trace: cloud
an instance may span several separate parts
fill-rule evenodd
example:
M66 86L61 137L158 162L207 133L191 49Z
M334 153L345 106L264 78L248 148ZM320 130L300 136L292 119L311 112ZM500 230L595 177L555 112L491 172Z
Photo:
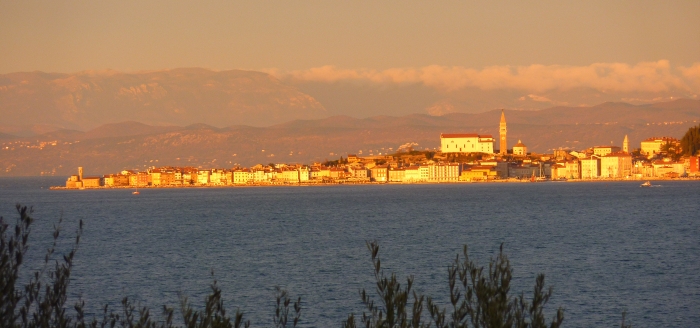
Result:
M686 79L692 83L699 89L700 89L700 63L696 63L690 67L679 67L678 69Z
M678 67L674 70L668 60L660 60L655 62L641 62L634 65L623 63L596 63L586 66L544 65L514 66L492 66L481 69L433 65L420 68L395 68L383 70L361 69L346 69L328 66L284 72L275 69L266 71L282 79L291 79L301 81L328 82L349 81L363 81L373 83L413 84L418 83L446 92L467 88L477 88L483 90L516 89L532 93L542 93L550 91L566 91L578 88L593 89L603 93L616 92L664 92L672 90L681 90L687 92L697 92L700 87L700 62L688 67Z

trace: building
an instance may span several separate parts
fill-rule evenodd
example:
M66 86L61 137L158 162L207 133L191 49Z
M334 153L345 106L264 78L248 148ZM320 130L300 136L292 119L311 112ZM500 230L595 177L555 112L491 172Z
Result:
M601 168L601 164L600 157L594 156L589 157L580 159L581 167L581 179L596 179L600 176Z
M622 152L618 152L609 154L600 158L600 176L607 178L626 178L631 176L632 170L632 158L629 154Z
M626 134L623 141L623 146L622 151L626 153L629 153L629 142L628 137Z
M527 146L520 141L519 139L517 144L513 146L513 155L526 156L527 154Z
M653 170L653 176L663 178L674 178L687 175L687 172L685 168L685 163L681 162L675 162L667 160L657 161L652 162Z
M387 182L388 180L388 166L386 165L380 165L373 167L371 170L371 177L373 181L380 182Z
M421 177L421 173L420 166L410 166L407 168L405 168L403 181L406 182L417 182L424 181Z
M438 164L429 165L428 168L429 176L428 180L434 182L455 182L459 181L461 170L460 164L454 163L436 163Z
M619 152L621 151L620 147L614 146L597 146L593 147L593 154L600 157L605 156L609 154Z
M493 154L493 139L491 135L465 134L440 134L441 142L441 153L484 153Z
M391 182L402 182L405 178L405 169L401 168L390 168L388 171L388 181Z
M674 138L670 137L652 137L645 140L641 142L641 154L645 155L650 158L657 154L661 153L662 146L666 144L670 144L676 148L680 145L680 141Z
M67 179L66 184L66 188L83 188L83 169L82 167L78 167L78 174L76 175L72 175Z
M700 172L700 161L698 156L690 156L688 159L688 169L687 171L689 174L696 175Z
M82 179L82 183L84 188L89 188L100 187L101 185L101 177L96 176L94 177L85 177Z
M506 134L507 132L505 114L504 116L504 111L502 108L502 113L499 126L499 133L500 137L499 152L502 156L503 155L507 154L507 143Z
M581 179L581 165L580 161L576 160L571 160L573 161L567 161L565 164L567 172L567 179Z
M569 175L567 168L564 164L561 163L557 163L551 166L551 180L559 180L568 179L568 173Z
M196 183L201 185L205 185L209 184L211 172L208 170L202 170L197 172L197 178Z
M253 181L254 177L254 173L252 173L249 169L245 168L247 169L240 169L234 170L232 175L233 179L233 184L237 184L238 185L242 184L246 184Z
M494 166L473 166L462 170L458 181L465 181L469 182L474 181L482 181L493 180L498 176L498 172L494 171Z

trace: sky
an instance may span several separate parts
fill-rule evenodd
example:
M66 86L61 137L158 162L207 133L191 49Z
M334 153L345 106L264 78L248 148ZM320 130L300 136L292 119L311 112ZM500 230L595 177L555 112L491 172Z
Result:
M387 69L400 67L459 66L476 69L492 66L564 65L584 66L596 63L634 63L667 60L675 66L689 66L700 61L700 1L439 1L176 1L30 1L4 1L0 3L0 43L2 47L0 73L40 70L50 72L113 69L123 71L162 69L180 67L203 67L217 70L232 69L265 69L298 70L330 65L350 69Z
M285 81L300 83L333 83L348 81L398 85L419 83L445 94L467 88L483 90L520 90L518 98L554 104L583 104L580 96L564 95L574 89L593 90L602 94L616 93L615 99L670 99L674 97L697 98L700 88L700 1L596 1L178 1L28 1L0 1L0 74L20 71L71 72L108 69L128 72L186 67L200 67L216 70L242 69L268 72Z

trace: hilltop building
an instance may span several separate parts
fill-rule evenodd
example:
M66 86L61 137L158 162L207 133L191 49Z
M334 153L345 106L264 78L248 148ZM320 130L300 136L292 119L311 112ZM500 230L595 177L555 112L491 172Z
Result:
M593 147L593 154L597 156L605 156L609 154L619 152L621 151L620 147L614 146L597 146Z
M513 155L526 156L527 154L527 146L520 141L519 139L517 144L513 146Z
M499 126L500 142L499 148L499 152L502 156L503 155L507 154L507 143L506 134L507 132L505 114L504 116L504 111L502 108L502 113Z
M484 153L493 154L493 137L490 135L466 134L440 134L441 142L441 153Z
M680 144L679 140L671 137L652 137L645 140L641 142L641 153L650 157L661 152L661 149L664 144L671 144L674 146L679 146Z

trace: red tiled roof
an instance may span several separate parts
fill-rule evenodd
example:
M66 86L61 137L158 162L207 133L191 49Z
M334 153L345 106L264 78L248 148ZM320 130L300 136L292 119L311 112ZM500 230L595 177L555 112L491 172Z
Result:
M480 136L477 134L441 134L441 138L477 138Z
M616 152L605 155L604 157L631 157L631 155L627 153L621 152Z

